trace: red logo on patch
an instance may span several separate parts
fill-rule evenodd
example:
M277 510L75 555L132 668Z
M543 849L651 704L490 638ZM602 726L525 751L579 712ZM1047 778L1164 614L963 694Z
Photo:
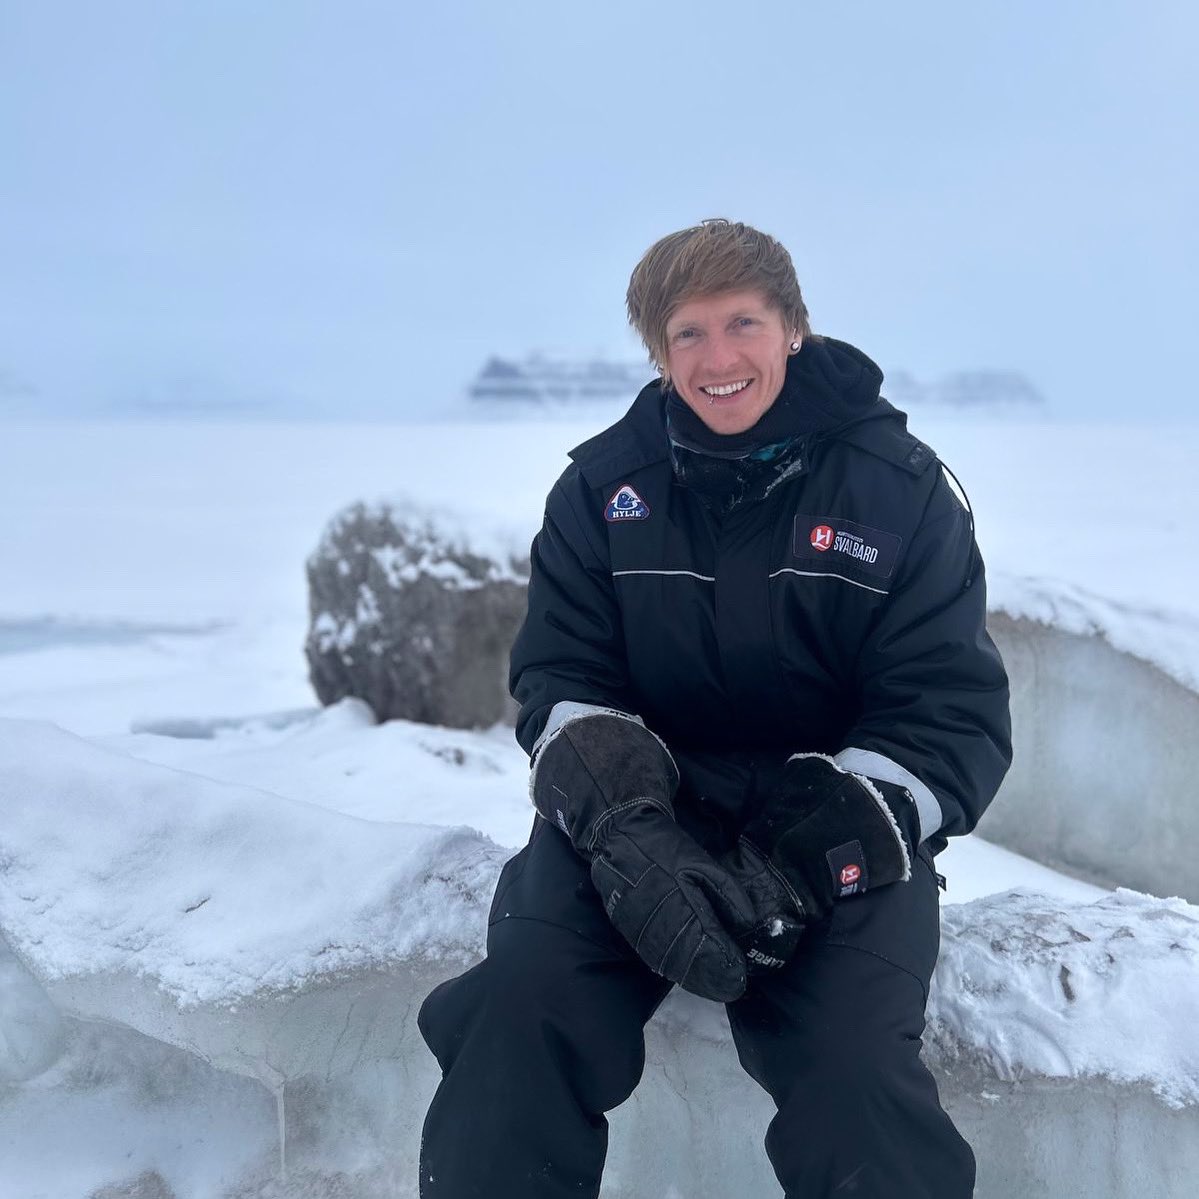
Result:
M840 881L843 886L848 886L857 883L861 877L861 870L859 866L850 864L844 867L840 874Z
M834 530L828 525L818 525L812 529L810 536L810 542L813 548L823 552L828 550L832 547L834 536Z

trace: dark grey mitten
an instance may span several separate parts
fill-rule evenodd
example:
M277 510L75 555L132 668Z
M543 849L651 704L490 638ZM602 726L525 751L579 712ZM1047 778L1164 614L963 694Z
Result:
M671 801L679 779L672 759L662 743L636 718L613 711L593 709L564 721L535 750L530 789L539 814L558 825L591 863L591 876L611 921L651 969L697 995L727 1003L743 994L747 980L746 960L734 934L753 920L752 905L737 883L675 821Z

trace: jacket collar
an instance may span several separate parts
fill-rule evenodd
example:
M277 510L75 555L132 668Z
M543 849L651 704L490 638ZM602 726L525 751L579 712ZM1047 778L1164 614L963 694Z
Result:
M814 441L845 441L913 474L920 475L937 459L934 451L906 430L906 416L878 394L883 372L863 353L847 343L825 336L821 342L808 342L787 366L789 379L793 370L800 370L820 409L820 431L804 440L806 447L792 451L800 464L794 473L804 470ZM626 414L613 425L572 449L569 454L590 486L599 488L648 465L671 461L671 447L666 428L665 407L667 395L658 379L645 385ZM824 353L810 352L822 345Z

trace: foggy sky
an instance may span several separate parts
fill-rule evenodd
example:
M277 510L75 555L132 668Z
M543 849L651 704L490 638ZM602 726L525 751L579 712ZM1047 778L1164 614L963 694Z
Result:
M0 396L31 384L45 408L190 393L234 400L264 398L354 412L436 413L492 352L641 353L622 311L627 274L659 235L715 214L752 222L780 237L794 256L815 329L854 342L882 364L924 376L977 367L1024 370L1062 414L1189 419L1195 406L1183 358L1196 326L1199 9L1185 2L1033 2L646 3L440 4L0 1Z

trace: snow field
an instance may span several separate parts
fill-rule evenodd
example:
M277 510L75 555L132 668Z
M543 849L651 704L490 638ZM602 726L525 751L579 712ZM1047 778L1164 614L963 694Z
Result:
M530 826L523 757L504 728L474 733L404 724L377 727L353 700L318 712L305 679L303 563L330 517L347 502L399 495L452 512L458 535L485 545L527 545L566 450L597 426L11 426L0 440L0 564L0 1121L1 1199L77 1199L150 1170L174 1199L411 1195L417 1130L437 1072L412 1025L421 996L478 956L493 878ZM930 1006L926 1050L951 1110L980 1152L980 1199L1017 1194L1182 1196L1199 1166L1199 910L1184 902L1089 886L971 837L945 851L944 945ZM1177 552L1194 503L1189 473L1199 432L976 422L917 429L961 475L976 509L994 607L1103 641L1148 661L1191 692L1199 679L1199 592L1194 564ZM776 1194L759 1145L770 1111L734 1062L721 1012L681 994L650 1025L646 1083L615 1117L606 1199L637 1194L638 1163L657 1159L656 1194ZM1105 464L1119 461L1135 479L1117 495Z

